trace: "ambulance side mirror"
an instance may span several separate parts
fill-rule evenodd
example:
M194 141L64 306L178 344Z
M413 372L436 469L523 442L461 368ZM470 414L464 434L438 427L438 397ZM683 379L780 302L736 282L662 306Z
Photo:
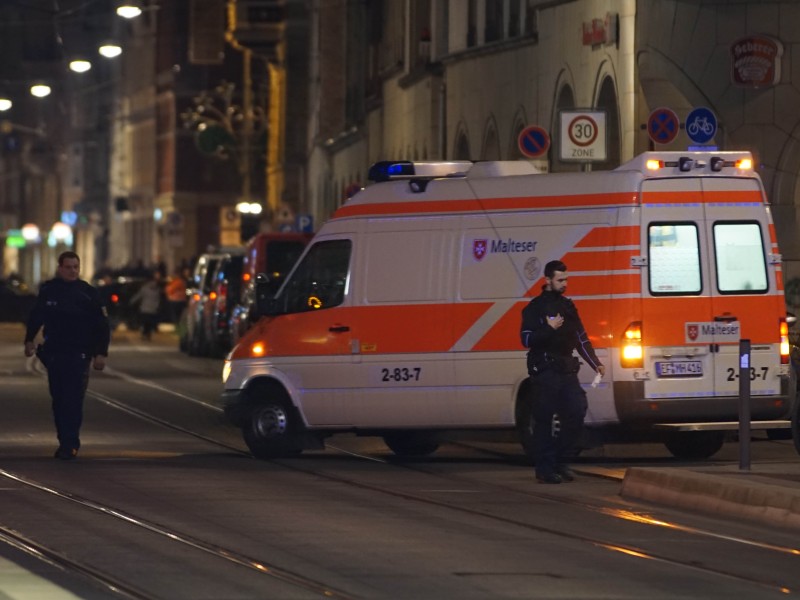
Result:
M256 277L255 282L255 302L256 312L258 316L270 315L275 313L274 291L269 276L263 273L259 273Z

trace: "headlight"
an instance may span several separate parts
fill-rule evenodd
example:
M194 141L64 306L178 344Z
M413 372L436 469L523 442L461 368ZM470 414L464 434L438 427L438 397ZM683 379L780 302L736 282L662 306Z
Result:
M222 374L222 380L223 384L226 383L230 375L232 367L232 364L230 360L225 360L223 365Z

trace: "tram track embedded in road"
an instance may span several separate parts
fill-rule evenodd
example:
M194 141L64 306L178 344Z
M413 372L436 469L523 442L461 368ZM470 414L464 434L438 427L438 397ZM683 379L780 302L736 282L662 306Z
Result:
M315 580L241 553L164 526L113 507L36 481L4 469L0 469L0 476L22 485L78 505L84 508L115 519L214 557L246 568L260 574L317 594L323 597L346 600L354 596ZM117 578L83 563L64 559L62 555L44 546L25 540L31 552L41 558L57 562L61 566L73 571L88 575L94 580L110 587L118 588L128 597L149 600L153 597L126 584L119 582ZM11 531L0 526L0 539L11 542ZM23 543L21 536L16 536L17 542L16 547L20 548Z
M698 572L703 572L787 593L788 588L766 579L746 576L739 573L700 564L693 560L683 560L642 548L592 536L573 533L552 527L531 523L481 510L379 485L364 482L300 465L297 460L275 459L270 462L286 469L311 475L322 479L397 498L455 511L465 514L593 545L597 547L635 557L643 558ZM628 510L596 505L544 492L534 492L486 482L479 482L440 473L414 465L404 464L354 452L330 445L329 449L360 460L381 463L391 467L414 471L449 481L482 486L557 503L567 504L605 516L651 527L666 528L689 535L707 537L791 556L800 556L800 550L727 535L722 535L696 528L676 524ZM111 406L143 419L184 434L189 435L241 455L252 457L251 453L150 414L108 396L89 390L89 395Z

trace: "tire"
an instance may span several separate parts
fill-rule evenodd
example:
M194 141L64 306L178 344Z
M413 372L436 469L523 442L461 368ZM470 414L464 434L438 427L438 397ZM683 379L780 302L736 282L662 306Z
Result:
M394 454L401 457L417 457L429 455L433 453L439 448L440 444L431 434L420 432L403 432L387 434L383 438L385 443Z
M766 432L768 440L772 441L787 440L792 439L792 433L791 429L767 429Z
M665 442L665 446L675 458L686 460L697 460L709 458L721 449L725 438L725 433L720 431L699 431L695 432L678 432L671 435L669 439Z
M298 435L299 426L297 413L289 407L288 401L281 398L269 398L253 402L242 426L243 438L250 451L256 458L267 459L295 456L302 451Z

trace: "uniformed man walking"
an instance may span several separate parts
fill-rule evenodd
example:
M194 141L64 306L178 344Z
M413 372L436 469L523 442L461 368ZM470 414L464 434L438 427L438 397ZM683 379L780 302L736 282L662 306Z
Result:
M76 458L80 446L79 434L82 420L83 402L88 380L90 362L98 370L104 370L110 339L110 331L106 310L96 289L80 278L80 259L76 253L68 251L59 255L56 277L41 285L37 300L29 316L24 344L26 357L37 354L47 369L52 406L59 444L54 457L67 460ZM41 327L44 327L44 344L37 349L34 340Z
M574 480L574 475L564 461L575 454L587 408L586 395L578 380L579 360L573 354L574 349L602 377L605 373L605 368L598 359L585 331L574 303L564 295L568 278L566 265L560 261L551 261L544 267L545 284L540 295L532 300L522 311L521 339L524 346L528 348L527 363L530 378L532 413L535 420L533 431L536 457L536 480L542 483L554 484ZM554 415L558 416L558 429L554 425Z

